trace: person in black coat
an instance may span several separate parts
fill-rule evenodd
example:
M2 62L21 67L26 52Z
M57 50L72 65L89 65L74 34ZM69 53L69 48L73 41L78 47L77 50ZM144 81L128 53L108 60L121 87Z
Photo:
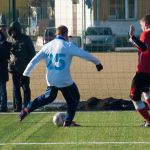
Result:
M26 35L23 33L22 32L21 24L19 22L15 21L11 23L9 28L8 30L8 34L9 34L12 46L10 57L9 68L9 72L10 72L12 76L13 88L13 108L15 112L18 112L22 110L22 107L26 107L27 105L30 101L31 97L30 82L30 78L28 77L24 78L23 75L23 73L27 65L36 53L35 50L34 45L30 37ZM23 93L21 93L21 92L21 87L23 91Z
M0 108L0 112L7 112L7 97L6 82L7 82L9 78L8 73L8 63L10 55L11 44L10 43L6 41L6 37L2 31L0 29L0 104L1 102Z

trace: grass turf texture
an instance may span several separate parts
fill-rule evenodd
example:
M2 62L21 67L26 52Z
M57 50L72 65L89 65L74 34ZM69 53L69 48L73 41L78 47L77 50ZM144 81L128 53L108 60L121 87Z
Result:
M79 127L69 127L65 128L61 127L57 127L53 125L52 120L54 113L33 113L28 116L23 122L18 122L16 114L0 114L0 149L3 150L47 150L51 149L60 150L93 150L91 149L98 150L126 150L124 149L133 150L143 149L144 150L149 149L150 145L150 128L143 128L139 127L143 120L139 117L137 113L128 111L128 112L121 111L119 112L78 112L75 119L83 126Z

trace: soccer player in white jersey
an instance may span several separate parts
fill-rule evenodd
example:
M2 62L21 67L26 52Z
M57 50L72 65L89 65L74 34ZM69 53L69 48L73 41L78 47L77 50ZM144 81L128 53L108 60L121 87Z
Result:
M36 64L37 64L42 60L44 60L46 65L46 71L47 69L46 78L47 84L48 86L44 94L36 98L28 104L28 106L23 109L20 113L19 116L19 120L21 121L30 113L36 109L40 107L48 104L54 101L57 96L58 91L59 89L62 93L66 101L67 105L67 114L64 123L63 127L70 126L76 126L80 125L78 124L73 121L77 108L80 98L80 94L76 85L72 79L71 76L70 71L70 67L72 60L73 56L81 57L82 58L95 64L98 71L102 71L103 67L100 61L95 57L89 53L78 47L72 43L68 41L68 29L66 26L60 25L56 30L56 38L43 46L42 48L29 63L24 72L23 75L28 77L30 76L32 71Z

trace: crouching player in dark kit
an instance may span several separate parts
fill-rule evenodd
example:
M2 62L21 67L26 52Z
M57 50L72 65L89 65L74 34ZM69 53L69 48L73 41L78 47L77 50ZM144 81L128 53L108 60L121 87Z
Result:
M24 72L23 75L29 77L33 69L38 62L42 60L45 60L46 68L47 70L46 79L48 87L44 94L36 98L31 102L20 112L19 117L20 121L21 121L30 113L39 107L43 106L50 103L54 101L57 95L59 89L61 91L67 103L67 115L64 122L64 127L69 126L79 126L79 124L78 124L73 121L77 108L78 102L79 104L80 95L77 87L73 80L72 80L70 72L70 67L72 60L73 56L77 56L85 59L95 64L98 71L102 70L103 68L100 61L95 57L89 53L83 50L72 43L68 41L68 28L65 26L59 26L56 30L56 38L45 45L43 47L30 62Z
M130 96L137 111L145 120L144 124L141 126L146 127L150 127L150 115L148 111L150 108L150 67L150 15L147 15L140 20L141 27L143 31L140 36L140 39L138 39L134 36L135 32L135 29L133 25L130 26L129 34L130 38L129 40L134 46L138 48L138 63L135 76L134 77L132 81L131 89L130 92ZM147 105L145 105L145 104L141 99L142 95ZM147 107L148 105L148 108Z

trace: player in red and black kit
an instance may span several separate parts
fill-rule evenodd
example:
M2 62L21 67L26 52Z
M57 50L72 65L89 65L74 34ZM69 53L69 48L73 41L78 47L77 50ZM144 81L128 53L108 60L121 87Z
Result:
M137 39L134 35L135 33L135 29L133 25L130 26L129 34L130 38L129 40L134 46L138 48L138 63L135 76L134 77L132 81L132 83L130 93L130 97L132 100L136 110L145 120L144 124L141 126L146 127L150 127L150 115L148 111L149 108L150 110L150 15L145 15L140 21L141 27L143 32L141 33L140 38L141 39ZM142 94L144 99L147 104L147 105L141 100Z

